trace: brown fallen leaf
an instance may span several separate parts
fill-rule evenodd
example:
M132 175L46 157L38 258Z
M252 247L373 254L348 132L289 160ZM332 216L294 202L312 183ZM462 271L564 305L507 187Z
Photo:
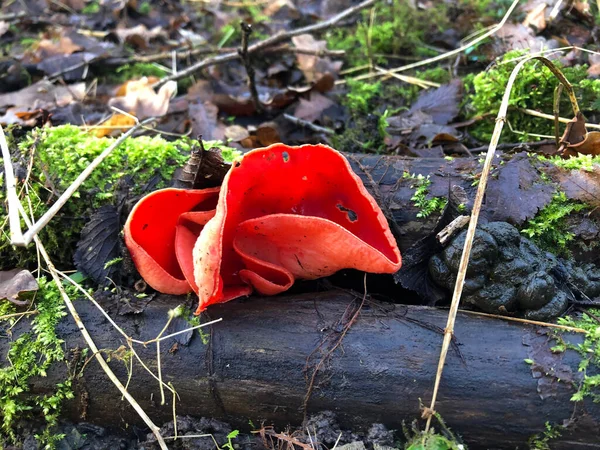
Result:
M109 106L114 107L133 115L140 120L151 117L159 117L164 116L167 112L170 100L176 91L178 84L174 81L170 81L166 83L156 93L152 87L152 82L148 77L144 77L135 81L131 81L126 84L124 96L113 98L108 102Z
M325 73L333 74L337 74L343 65L342 61L332 62L330 58L298 53L296 57L300 69L309 83L317 82ZM311 34L303 34L292 38L292 42L296 48L304 49L319 52L327 49L327 42L324 40L315 40Z
M56 107L68 106L72 101L81 101L85 98L86 90L85 82L68 85L55 85L47 80L42 80L18 91L0 95L0 108L12 106L17 110L21 112L30 111L40 109L51 110Z
M229 140L235 142L239 142L251 136L246 128L239 125L232 125L225 128L225 137Z
M558 153L565 158L577 156L579 154L585 154L595 156L600 155L600 132L587 132L585 118L580 111L576 117L567 124L565 131L560 141L560 145L558 149Z
M525 19L522 23L525 26L529 26L534 28L537 33L542 32L546 27L546 10L548 5L545 3L540 3L533 8L527 15Z
M137 48L144 49L148 48L150 41L159 37L167 38L168 37L165 31L159 26L157 26L149 30L145 25L141 24L131 28L119 28L113 31L114 33L122 43L128 43Z
M274 122L265 122L258 127L255 134L261 146L265 147L273 144L281 142L281 138L279 132L277 124Z
M19 298L22 294L30 292L37 291L39 288L37 281L29 271L24 269L13 269L6 271L0 271L0 301L5 299L19 306L24 306L28 304L29 300L20 300Z
M299 103L294 112L294 116L300 119L305 120L311 123L319 119L325 110L334 105L333 101L317 92L311 92L309 101L303 98L300 98Z
M188 116L191 122L192 136L202 136L202 139L207 140L224 140L225 134L225 128L223 124L218 121L218 108L213 104L209 102L203 102L197 101L188 103Z
M135 118L129 115L127 115L118 113L113 115L100 126L92 128L89 132L98 138L109 136L116 136L124 132L136 124Z
M550 168L547 172L551 179L560 185L560 190L564 191L569 199L580 201L589 205L594 208L600 207L600 165L594 165L590 171L586 170L572 170L555 167Z

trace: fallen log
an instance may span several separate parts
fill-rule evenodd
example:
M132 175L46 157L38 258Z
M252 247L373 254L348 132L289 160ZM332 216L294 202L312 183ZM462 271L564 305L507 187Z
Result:
M491 221L505 221L519 228L551 202L557 190L564 191L570 200L587 202L591 208L570 214L567 220L567 230L575 236L569 248L576 261L600 263L600 252L595 250L595 242L600 239L600 213L593 192L598 189L598 182L588 180L586 172L577 170L571 172L531 157L525 152L513 154L502 154L494 163L480 217L480 223ZM424 184L416 178L419 174L427 178L426 198L441 197L448 198L451 186L460 186L467 194L471 202L474 198L482 163L476 158L413 158L393 156L347 154L351 166L377 200L390 221L401 251L405 251L417 241L428 235L435 226L438 214L420 217L421 208L413 200L416 187Z
M171 339L162 343L162 378L177 390L176 414L220 418L245 429L250 418L255 424L300 425L304 416L303 403L308 414L329 410L337 413L341 426L350 429L380 422L395 430L420 416L419 401L427 402L431 394L447 310L366 301L356 321L341 340L351 316L363 297L337 290L325 292L234 301L209 308L210 319L224 319L211 327L208 346L196 334L186 346ZM543 431L545 423L560 424L571 418L573 426L552 444L553 449L596 448L600 439L600 408L594 403L569 401L577 378L578 355L572 351L555 355L548 349L554 344L546 329L460 313L456 325L456 341L444 370L437 409L449 426L472 448L525 449L528 437ZM141 421L94 361L89 362L76 384L77 397L63 407L64 416L74 420L127 429ZM158 296L138 314L119 315L125 304L103 304L127 334L136 339L147 340L156 337L167 321L167 310L187 300L183 297ZM161 406L158 384L136 361L128 389L154 421L159 424L172 419L172 399L167 392L166 404ZM108 354L127 342L89 301L76 301L76 307L97 345ZM62 320L58 329L72 355L85 346L76 325L69 319ZM65 366L56 365L46 378L32 380L33 393L47 393L67 376ZM135 345L138 352L151 369L156 370L156 347ZM113 359L110 365L123 382L127 381L127 364ZM28 327L23 319L13 331L17 335ZM320 363L309 398L311 374ZM5 355L8 342L2 339L0 350ZM581 336L565 334L565 338L575 342ZM557 373L562 382L547 374Z

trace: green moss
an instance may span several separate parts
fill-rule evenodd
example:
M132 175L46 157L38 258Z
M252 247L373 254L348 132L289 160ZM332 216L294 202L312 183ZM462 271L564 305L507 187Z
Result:
M562 425L553 425L546 421L544 431L537 434L528 440L529 448L532 450L551 450L549 443L553 440L561 437L562 431L566 428Z
M600 375L598 371L600 368L600 326L598 326L597 318L600 314L600 310L594 309L590 309L589 314L583 313L580 318L575 318L568 316L564 318L559 318L558 323L564 325L579 328L586 330L584 341L578 344L573 344L562 340L559 334L556 335L557 341L567 349L575 350L582 358L579 364L578 370L583 374L583 381L578 385L578 389L571 399L573 401L581 401L586 398L591 398L595 403L600 403Z
M1 436L0 442L10 442L16 439L17 424L20 420L32 415L42 415L46 424L45 429L37 438L45 448L54 448L54 444L62 437L54 434L54 428L57 424L63 400L73 398L71 386L72 380L68 379L57 385L55 393L39 396L29 394L29 380L34 377L45 377L52 364L65 363L64 342L56 335L56 325L66 314L61 296L55 284L40 277L39 282L40 288L35 297L35 304L39 313L32 318L29 332L22 334L12 342L6 358L7 364L0 369L0 416L2 420L0 427ZM14 308L4 303L0 314L14 313ZM72 295L76 295L76 287L64 287ZM10 318L7 323L11 325L16 322L17 318Z
M81 12L84 14L88 14L89 15L98 13L100 10L100 6L98 1L94 0L93 0L87 4L82 10Z
M404 171L403 178L415 181L409 186L416 191L411 198L414 206L419 209L417 216L419 218L425 218L434 213L441 213L447 204L447 198L443 197L433 197L429 196L429 187L431 184L430 176L416 175Z
M151 4L147 1L142 3L141 3L138 8L138 11L140 14L147 15L151 12Z
M521 232L531 239L543 249L561 255L568 255L567 245L574 239L574 235L567 231L567 226L566 219L571 213L581 211L587 207L584 204L569 200L564 192L557 192L550 203L540 210L536 216L528 221Z
M552 114L553 108L554 90L558 82L554 75L541 62L535 61L526 64L519 74L512 90L509 105L514 108L509 110L507 119L512 129L525 133L531 133L554 136L554 121L531 116L514 109L517 108L526 108ZM517 63L508 61L522 55L523 51L513 51L506 54L501 61L489 70L478 74L471 74L465 77L465 88L467 93L464 103L467 118L485 116L469 129L474 138L484 141L490 140L495 121L510 74ZM574 86L580 107L584 111L592 110L594 101L600 96L600 80L587 80L587 65L563 67L561 69L566 77ZM516 139L524 142L538 139L527 134L513 134L504 131L501 139L506 142L512 142ZM571 110L569 101L564 94L560 105L563 114L569 115Z
M426 432L419 429L415 421L410 429L405 425L403 425L403 431L407 441L404 446L404 450L467 450L467 446L460 443L456 437L446 425L438 413L434 413L434 417L439 424L440 432L438 432L432 427Z
M371 28L371 10L363 11L357 28L335 28L329 32L327 36L328 46L333 49L346 50L346 60L354 66L359 66L368 62L369 40L370 33L370 48L374 61L379 64L387 63L386 55L397 55L432 56L432 52L425 45L427 33L445 29L449 24L446 5L441 3L432 8L424 10L411 7L408 2L401 0L394 0L390 2L380 2L374 10L375 19Z
M124 176L131 177L132 194L139 194L150 180L157 181L156 188L166 187L170 181L176 168L181 166L187 161L192 141L188 139L169 142L157 136L151 137L129 138L107 158L90 176L59 213L41 233L40 237L54 261L61 267L71 268L71 258L83 224L93 209L113 202L117 182ZM17 146L25 162L29 160L29 155L33 148L35 154L27 201L23 202L26 207L30 201L34 217L39 218L49 206L100 153L113 143L113 139L98 139L73 126L61 126L32 131ZM36 267L36 252L32 249L14 249L9 245L8 226L4 206L5 194L3 189L0 196L0 270L15 267Z
M540 155L539 159L543 161L548 161L557 166L565 169L572 170L582 170L590 172L594 170L594 165L600 165L600 155L596 156L580 154L578 156L565 159L559 156L547 157Z
M368 82L352 80L348 80L348 85L349 91L342 103L350 110L351 114L368 113L371 105L372 101L380 91L381 87L381 83L379 82L372 83Z
M151 76L161 78L167 75L167 71L155 64L151 63L134 63L132 64L126 64L116 69L114 73L112 73L107 77L107 81L111 83L118 84L131 80L140 78L145 76L150 78Z

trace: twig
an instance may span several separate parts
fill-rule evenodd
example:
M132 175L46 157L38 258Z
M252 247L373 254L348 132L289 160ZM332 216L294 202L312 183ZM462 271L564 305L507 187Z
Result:
M23 236L20 223L18 208L19 201L16 189L16 181L6 138L2 127L0 124L0 145L3 159L7 201L8 216L10 228L10 239L12 244L23 240Z
M241 47L238 49L238 53L246 70L248 78L248 85L255 108L257 113L261 113L264 109L258 95L255 78L255 71L250 58L248 51L249 38L252 32L252 26L243 21L240 24L242 35Z
M546 145L550 145L554 144L554 139L539 140L541 141L523 143L523 142L499 144L495 150L511 150L517 147L533 147L531 148L540 147ZM470 149L468 150L472 153L477 153L485 151L489 148L489 144L484 146L482 146Z
M458 231L468 224L470 220L470 216L462 215L457 217L436 235L437 240L441 245L445 245L448 240Z
M15 186L11 187L9 180L9 171L12 166L9 154L5 156L5 149L2 150L4 159L4 163L7 183L8 212L11 222L11 244L18 246L27 246L32 240L48 223L59 211L70 198L75 193L96 167L129 137L137 130L156 118L148 118L132 127L91 162L56 201L33 225L28 226L28 230L24 235L21 233L20 222L18 216L19 212L15 205L15 197L17 202ZM2 144L2 137L3 133L0 133L0 144ZM13 232L13 226L18 229Z
M485 317L515 322L544 327L560 329L564 331L587 334L588 332L582 328L572 327L564 325L557 324L530 320L514 317L497 315L493 314L485 313L477 311L465 310L460 309L459 311L463 313Z
M546 119L551 120L555 120L554 114L552 115L533 110L525 108L519 108L519 111L532 116ZM600 125L592 123L586 123L586 128L591 129L595 129L600 130ZM558 122L567 124L573 120L562 117L558 117Z
M449 58L462 52L473 46L496 33L499 29L503 27L509 17L519 2L519 0L514 0L502 19L498 24L487 32L472 40L458 48L442 54L417 62L391 69L389 71L393 73L398 73L426 65ZM356 77L355 80L361 80L381 76L381 73L371 73Z
M260 41L248 46L248 53L251 54L280 43L293 37L303 34L312 33L327 29L357 12L374 4L377 0L366 0L359 4L349 8L332 17L325 21L285 32L280 32L264 40ZM236 51L207 58L175 74L165 77L153 86L155 90L169 81L184 78L205 68L213 65L220 64L238 59L239 55Z
M429 430L432 418L435 412L435 404L447 354L453 335L456 317L461 297L478 220L487 184L495 153L506 117L513 85L519 72L526 63L534 59L538 60L548 67L563 85L570 97L575 116L579 110L571 85L557 67L549 59L542 57L530 57L518 63L513 70L508 80L497 117L495 126L482 171L472 210L470 223L467 232L459 266L458 272L443 339L430 406L424 410L424 415L427 419L425 433Z
M156 438L161 450L169 450L160 434L160 430L152 421L143 409L139 404L124 387L102 356L77 312L71 300L62 285L61 279L58 272L54 266L39 237L34 234L33 238L40 253L45 262L56 285L71 315L88 346L105 373L150 429ZM18 206L18 211L29 228L33 227L23 207L19 201Z
M335 135L335 131L331 129L326 127L322 127L306 120L300 119L294 116L284 113L283 116L285 119L298 126L307 128L318 133L322 133L328 135Z
M27 16L27 13L24 11L19 11L21 12L6 14L1 14L0 17L0 21L9 21L22 18Z
M8 314L0 316L0 321L2 321L10 318L17 317L30 316L28 315L38 314L39 312L36 308L35 310L20 312Z

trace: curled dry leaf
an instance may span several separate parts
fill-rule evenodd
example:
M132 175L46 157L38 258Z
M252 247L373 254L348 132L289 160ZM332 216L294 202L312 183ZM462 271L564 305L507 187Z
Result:
M342 61L332 62L330 58L298 53L296 57L300 69L309 83L314 83L320 80L320 78L326 74L337 74L343 65ZM324 40L317 41L311 34L303 34L292 38L293 45L297 48L319 52L327 50L327 42Z
M165 32L159 25L149 30L145 25L141 24L135 27L127 29L123 28L117 29L114 32L115 34L121 42L130 44L137 48L143 49L147 48L151 40L160 37L167 37Z
M19 297L24 293L37 291L39 287L37 281L29 271L24 269L14 269L7 271L0 271L0 301L5 299L19 306L23 306L28 304L28 300L20 300Z
M575 118L567 124L565 131L561 139L558 151L563 157L573 157L582 154L596 156L600 155L600 132L587 132L585 125L585 118L580 111Z
M125 240L138 270L150 286L164 293L181 294L194 290L199 296L198 313L210 305L250 294L254 289L265 295L273 295L288 290L296 279L314 279L330 275L346 267L376 273L394 273L401 267L401 256L383 213L342 154L324 145L307 145L296 147L277 144L269 147L252 151L234 163L220 188L197 190L165 189L146 196L135 206L125 226Z

